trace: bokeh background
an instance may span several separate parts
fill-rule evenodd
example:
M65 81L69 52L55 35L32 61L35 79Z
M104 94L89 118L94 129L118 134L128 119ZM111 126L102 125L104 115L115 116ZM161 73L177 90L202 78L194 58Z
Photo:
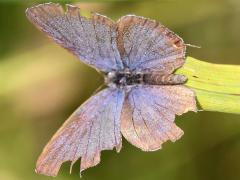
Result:
M94 70L81 63L78 59L65 50L61 48L48 39L27 21L24 12L27 7L44 1L0 0L0 7L0 180L26 180L30 179L45 180L52 178L35 174L34 169L36 160L42 149L54 133L74 110L85 100L90 97L103 80L101 76ZM185 131L185 135L178 141L174 143L166 142L162 150L155 152L142 152L123 140L123 148L119 154L114 151L103 151L101 164L87 170L83 173L83 180L114 180L153 180L158 179L171 180L175 179L194 180L240 180L240 115L211 112L200 112L196 113L188 113L176 119L177 124ZM240 65L240 0L169 0L147 1L112 1L78 1L78 5L82 8L83 12L95 11L117 20L120 16L128 14L135 14L155 19L161 22L182 37L188 43L201 46L202 49L188 48L188 55L209 62ZM62 166L59 175L56 179L62 180L79 179L79 161L77 161L70 176L69 174L70 163L66 163ZM57 1L63 4L67 1Z

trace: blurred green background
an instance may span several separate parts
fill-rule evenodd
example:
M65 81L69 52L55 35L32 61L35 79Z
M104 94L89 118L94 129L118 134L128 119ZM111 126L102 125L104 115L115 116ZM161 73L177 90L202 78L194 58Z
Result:
M44 1L26 1L0 0L0 7L0 148L0 180L52 179L48 177L35 174L34 170L36 160L42 149L54 133L74 110L85 100L89 98L102 81L102 77L92 69L83 64L75 57L49 40L45 35L41 33L27 21L24 12L26 8ZM106 180L120 179L133 180L153 180L158 179L171 180L175 179L194 180L240 180L240 115L209 112L200 112L196 113L188 113L176 119L177 124L185 131L185 135L178 141L174 143L166 142L162 150L155 152L142 152L123 140L123 148L119 155L114 151L103 151L101 164L83 172L83 180L93 180L97 179ZM144 16L158 20L178 34L188 43L201 46L202 49L188 48L188 55L211 62L227 64L240 64L240 0L169 0L147 1L110 1L80 1L79 5L84 12L95 11L108 16L116 20L122 15L133 14ZM66 163L62 166L59 175L56 179L63 180L68 179L79 179L79 160L74 167L72 175L69 175L70 163Z

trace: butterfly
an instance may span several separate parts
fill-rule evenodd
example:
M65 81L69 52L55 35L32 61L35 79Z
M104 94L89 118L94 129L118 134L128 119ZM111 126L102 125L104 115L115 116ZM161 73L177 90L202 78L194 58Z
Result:
M62 164L67 161L71 161L71 173L72 165L81 157L80 172L99 163L101 151L115 149L119 152L122 146L122 136L133 145L144 151L153 151L161 149L163 143L169 140L174 142L182 136L183 132L174 122L176 115L181 115L189 111L197 111L195 93L190 89L183 85L187 78L183 75L173 74L174 70L184 65L185 59L186 45L182 39L160 23L150 19L133 15L127 15L122 17L116 22L105 16L93 12L90 18L82 16L78 7L71 5L66 5L66 13L61 5L53 3L45 3L26 9L27 18L39 29L45 33L57 43L77 56L81 61L103 73L107 87L91 97L74 112L55 134L45 147L37 161L36 166L36 172L42 174L50 176L56 176Z

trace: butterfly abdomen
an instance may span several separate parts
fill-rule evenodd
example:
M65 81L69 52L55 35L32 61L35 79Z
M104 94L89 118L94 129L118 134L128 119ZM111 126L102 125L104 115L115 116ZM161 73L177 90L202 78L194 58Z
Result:
M144 74L143 76L143 80L144 84L155 85L168 85L183 84L185 81L186 83L187 77L183 75L173 74L167 74L161 75L163 74L159 74L153 73L155 74Z

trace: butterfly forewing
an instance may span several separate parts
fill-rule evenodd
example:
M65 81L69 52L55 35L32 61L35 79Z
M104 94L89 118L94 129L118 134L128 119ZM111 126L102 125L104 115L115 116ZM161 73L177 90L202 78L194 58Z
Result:
M94 166L100 162L100 152L103 150L113 149L115 146L119 152L120 151L121 145L120 120L120 115L122 108L124 97L124 92L116 89L105 89L89 99L88 101L78 108L75 112L63 125L53 137L44 149L37 162L36 171L39 173L51 176L56 176L62 163L66 161L72 161L72 164L81 157L81 171L89 167Z
M66 14L62 8L59 4L49 3L47 4L43 4L27 9L26 13L29 20L41 30L46 33L56 42L73 53L83 61L89 65L93 66L93 67L106 72L123 68L119 53L117 49L116 36L116 26L113 21L106 17L99 14L93 14L91 18L87 18L80 15L80 11L79 8L71 5L67 5L67 9Z
M121 119L121 131L124 137L130 142L137 147L145 151L152 151L161 148L162 143L166 142L168 140L174 141L178 139L183 135L183 131L174 124L175 115L180 115L188 111L196 111L196 105L195 99L194 92L181 85L176 85L174 86L139 86L133 87L129 94L124 104Z
M118 27L118 48L124 63L130 70L134 70L142 72L152 72L154 71L166 73L170 73L177 68L184 64L185 55L185 51L186 47L182 39L176 35L168 29L156 21L152 20L146 18L133 15L127 15L119 19L117 23Z

